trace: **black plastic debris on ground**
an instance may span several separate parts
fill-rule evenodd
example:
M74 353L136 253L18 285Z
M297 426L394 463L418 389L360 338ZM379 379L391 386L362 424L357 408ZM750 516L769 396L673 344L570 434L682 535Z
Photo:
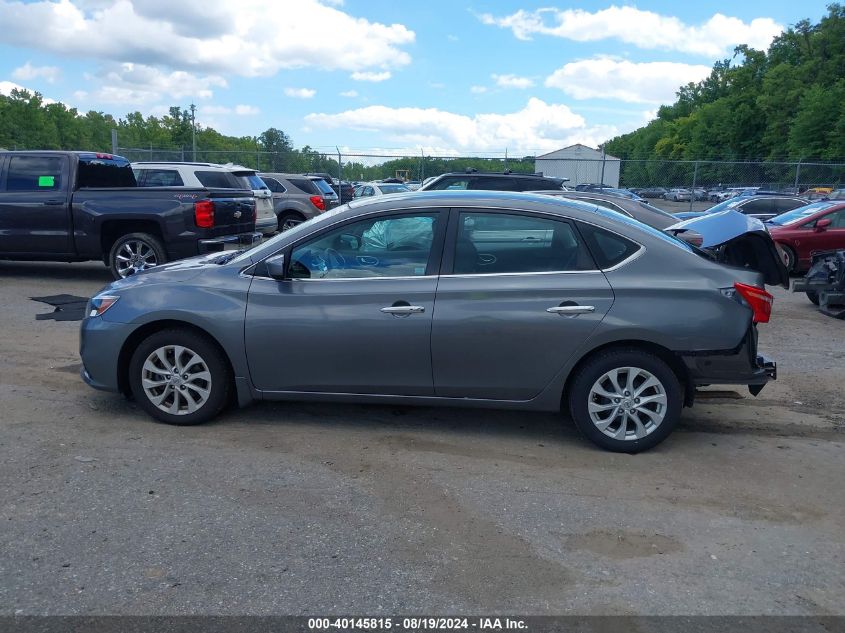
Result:
M81 321L84 317L88 298L65 294L41 297L31 297L32 300L48 304L54 306L55 310L51 313L41 314L36 314L36 320L77 321Z

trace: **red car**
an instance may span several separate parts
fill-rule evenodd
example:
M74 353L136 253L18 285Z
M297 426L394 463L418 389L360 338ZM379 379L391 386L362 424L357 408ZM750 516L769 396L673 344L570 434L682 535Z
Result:
M818 201L771 218L766 224L773 239L784 251L786 267L792 272L803 272L809 267L811 254L820 251L845 249L845 201Z

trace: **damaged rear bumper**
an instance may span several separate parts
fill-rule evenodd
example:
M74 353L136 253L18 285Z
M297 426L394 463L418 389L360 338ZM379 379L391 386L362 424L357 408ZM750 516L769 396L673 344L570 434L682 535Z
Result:
M777 363L772 359L757 352L757 335L755 327L751 327L738 347L732 350L689 352L681 353L680 356L686 366L692 389L696 386L716 384L724 384L747 385L751 394L756 396L769 381L777 379Z

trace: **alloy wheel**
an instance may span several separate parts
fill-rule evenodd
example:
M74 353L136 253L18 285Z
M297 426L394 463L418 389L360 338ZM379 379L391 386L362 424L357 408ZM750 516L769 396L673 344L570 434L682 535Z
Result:
M617 440L633 441L641 439L654 432L663 421L667 411L667 402L666 389L659 379L646 370L635 367L619 367L605 373L594 383L589 393L588 410L592 422L596 428L606 435Z
M152 246L141 240L128 240L121 245L115 256L117 272L122 279L135 273L154 267L158 263L155 251Z
M212 386L211 374L205 360L198 354L187 347L176 345L165 345L154 350L147 358L142 367L141 385L148 399L157 407L163 411L173 415L184 415L196 412L208 401Z

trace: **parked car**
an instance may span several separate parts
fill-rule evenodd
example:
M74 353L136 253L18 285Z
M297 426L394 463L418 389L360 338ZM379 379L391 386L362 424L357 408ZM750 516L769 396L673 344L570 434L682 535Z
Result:
M354 187L349 181L341 181L327 173L323 172L321 173L308 173L304 175L322 178L331 188L338 197L339 204L343 204L352 200Z
M826 200L845 200L845 189L841 188L837 189L831 191L831 193L827 195Z
M255 231L255 203L250 191L212 187L159 186L149 189L139 188L128 159L105 153L57 151L0 151L0 259L15 260L79 261L100 260L108 266L115 280L176 259L220 250L229 245L248 245L261 238Z
M747 215L763 220L767 220L787 211L806 205L808 200L802 198L769 193L769 194L750 192L746 194L738 195L713 206L704 211L698 212L681 212L674 214L679 220L688 219L718 212L728 209L733 209Z
M691 198L691 194L690 190L682 188L671 188L662 196L664 200L669 200L677 202L682 201L689 201Z
M837 249L845 249L845 201L817 201L792 210L769 220L767 226L772 237L785 253L786 265L790 272L803 272L809 267L812 253Z
M463 173L449 173L438 176L423 184L419 191L450 190L486 190L509 191L527 191L557 189L562 189L565 179L549 177L539 174L507 173L489 173L473 171Z
M705 188L697 187L691 190L693 197L694 201L704 201L708 200L708 192Z
M753 192L757 191L758 187L734 187L720 190L711 190L709 193L709 199L714 202L722 202L742 194L744 192Z
M637 452L661 443L678 423L682 406L693 404L696 384L746 384L755 396L776 374L776 364L758 353L756 326L769 320L772 300L758 271L722 265L684 243L618 213L548 196L495 192L416 192L355 202L310 220L240 255L196 258L112 284L92 299L81 329L82 376L91 387L133 394L140 409L163 422L188 426L213 419L233 397L243 406L253 400L296 400L495 407L543 411L566 409L587 438L611 451Z
M318 189L323 197L327 207L330 209L340 205L340 196L330 184L323 177L311 175L313 176L307 176Z
M599 190L607 188L612 188L612 186L607 184L593 183L580 183L575 186L574 191L580 191Z
M599 206L622 214L637 220L657 229L662 230L677 223L678 219L672 214L662 210L642 200L637 200L608 194L603 191L537 191L533 193L553 196L569 200L575 200Z
M147 187L164 185L174 187L209 187L252 190L256 203L257 218L255 228L267 237L273 235L278 229L277 219L273 209L272 194L255 170L240 166L229 164L223 165L210 163L190 162L163 162L141 161L132 164L139 186Z
M833 191L833 187L814 187L806 190L802 195L809 200L819 200L827 198Z
M402 193L406 193L412 191L403 184L379 182L371 182L361 184L355 188L353 195L353 199L373 197Z
M302 222L328 210L338 205L337 197L332 190L332 200L327 200L324 193L311 178L296 174L274 173L261 173L259 175L271 191L273 196L274 210L277 216L279 231L285 231Z
M422 183L418 180L411 180L413 181L408 181L404 184L408 187L409 190L414 191L419 190L422 185Z
M646 198L662 198L666 194L668 190L662 187L650 187L648 188L641 189L638 193L641 197Z

